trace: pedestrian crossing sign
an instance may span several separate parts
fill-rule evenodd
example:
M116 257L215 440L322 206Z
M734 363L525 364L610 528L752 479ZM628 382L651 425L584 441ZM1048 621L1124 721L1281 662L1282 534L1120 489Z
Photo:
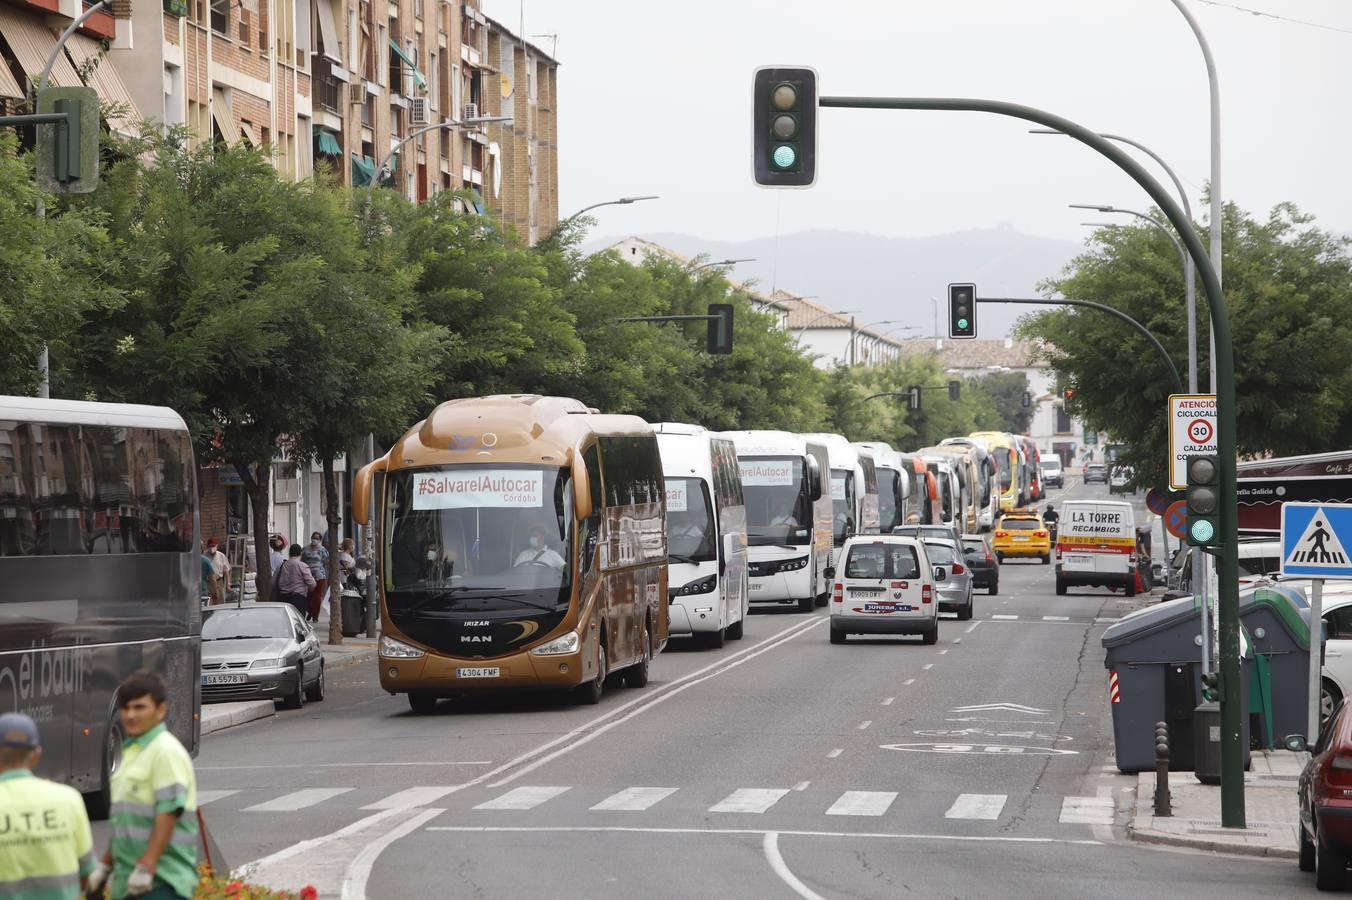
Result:
M1281 527L1282 559L1281 574L1330 579L1352 579L1352 560L1346 548L1352 544L1352 504L1287 502L1283 504Z

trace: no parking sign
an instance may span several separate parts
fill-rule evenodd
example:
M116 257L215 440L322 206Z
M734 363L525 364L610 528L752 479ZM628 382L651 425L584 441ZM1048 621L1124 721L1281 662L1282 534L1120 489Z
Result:
M1218 451L1216 407L1216 399L1214 394L1174 394L1169 397L1170 470L1170 486L1175 489L1186 488L1186 461L1188 457L1198 455L1214 455Z

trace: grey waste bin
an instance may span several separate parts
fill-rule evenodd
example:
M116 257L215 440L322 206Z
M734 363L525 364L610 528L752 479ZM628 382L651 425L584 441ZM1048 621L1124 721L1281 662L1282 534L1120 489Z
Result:
M1265 748L1282 747L1284 735L1306 734L1308 721L1308 673L1310 638L1307 608L1303 596L1293 587L1270 583L1241 592L1239 602L1241 622L1252 643L1255 657L1254 674L1247 697L1250 726L1256 746Z
M364 633L366 629L365 617L366 607L366 600L357 592L345 589L341 595L342 625L342 634L346 637L353 637Z
M1193 771L1193 712L1202 700L1201 687L1200 608L1192 597L1161 603L1129 614L1107 629L1102 638L1109 678L1109 700L1112 712L1117 767L1126 774L1155 768L1154 727L1162 720L1169 725L1171 771ZM1252 651L1247 652L1243 665L1245 698L1252 669ZM1248 727L1246 718L1244 740L1246 770L1248 766Z

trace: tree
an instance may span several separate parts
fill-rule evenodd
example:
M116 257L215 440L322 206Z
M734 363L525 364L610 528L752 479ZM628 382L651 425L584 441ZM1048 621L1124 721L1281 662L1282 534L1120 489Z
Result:
M1225 208L1225 297L1233 334L1236 375L1238 445L1241 455L1317 453L1352 441L1352 373L1343 362L1352 354L1352 267L1345 239L1313 227L1311 218L1282 203L1261 221L1230 205ZM1031 315L1019 326L1022 335L1042 341L1044 356L1062 384L1075 387L1074 412L1091 427L1129 445L1121 459L1136 470L1135 486L1164 486L1167 451L1167 396L1172 390L1167 369L1145 339L1098 312L1063 309ZM1174 246L1153 227L1143 226L1100 230L1091 237L1089 249L1074 260L1060 278L1046 282L1043 289L1116 306L1143 323L1161 341L1181 372L1187 367L1186 332L1180 267ZM1205 372L1207 320L1205 304L1199 303L1199 355Z
M1026 434L1030 428L1033 412L1032 405L1024 406L1024 400L1029 390L1028 378L1024 372L1010 371L1006 372L990 372L969 381L966 389L981 393L989 398L991 413L996 421L985 423L982 430L1003 431L1016 434Z

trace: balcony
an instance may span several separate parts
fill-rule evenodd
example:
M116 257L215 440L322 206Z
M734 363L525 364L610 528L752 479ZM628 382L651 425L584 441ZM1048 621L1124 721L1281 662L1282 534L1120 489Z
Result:
M315 61L314 82L314 98L318 105L341 116L345 113L343 101L345 83L333 76L333 64L324 57L316 57Z

